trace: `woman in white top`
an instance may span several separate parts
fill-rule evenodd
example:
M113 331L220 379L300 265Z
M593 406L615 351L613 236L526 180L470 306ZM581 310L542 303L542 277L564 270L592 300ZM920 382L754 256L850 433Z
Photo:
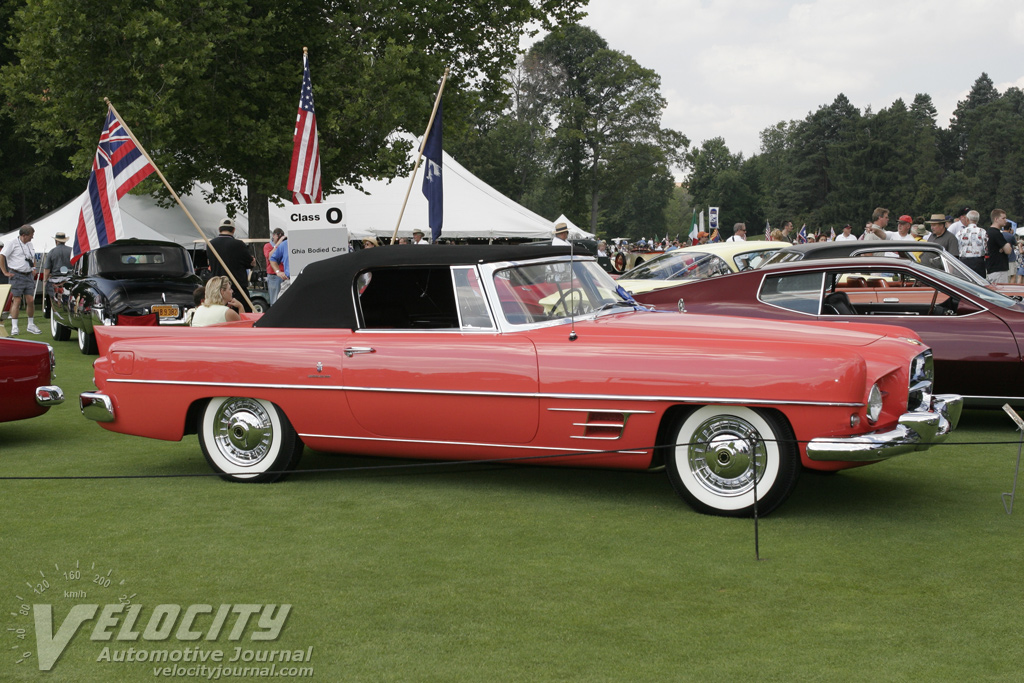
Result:
M242 304L234 299L230 278L223 276L216 276L211 278L206 285L204 302L194 312L191 326L198 327L220 323L240 320L239 310Z

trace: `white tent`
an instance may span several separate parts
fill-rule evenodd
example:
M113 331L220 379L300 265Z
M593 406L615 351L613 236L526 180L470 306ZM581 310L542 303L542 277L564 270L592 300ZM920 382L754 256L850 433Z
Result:
M478 238L546 239L551 237L555 223L546 219L499 193L470 172L445 152L443 156L444 220L441 238L454 239ZM367 181L363 183L364 193L353 187L346 187L341 194L332 193L325 201L346 203L347 225L352 238L371 236L390 238L394 231L402 205L410 184L409 176L386 181ZM422 192L422 164L414 180L398 234L402 237L411 237L412 229L419 228L429 237L430 231L427 225L428 203ZM271 229L285 224L288 208L270 204ZM591 234L569 223L571 238L594 238Z
M200 237L182 209L176 205L166 209L159 207L152 196L128 194L119 203L123 226L128 237L172 241L189 248ZM55 245L54 234L63 231L70 239L74 236L85 192L58 209L32 222L35 232L33 243L38 253L45 253ZM208 237L216 237L217 227L228 214L222 204L206 202L199 190L181 198L184 204ZM236 236L241 238L248 237L248 222L245 215L235 216ZM0 242L16 239L18 234L16 230L0 236Z
M443 238L453 239L482 238L508 238L521 240L550 238L555 224L504 196L476 177L445 152L443 158L444 206ZM346 203L348 233L355 239L371 235L391 238L410 182L407 176L389 181L366 181L363 185L365 192L349 187L324 199ZM152 196L128 194L119 201L125 233L128 237L169 240L189 247L200 237L180 207L160 208ZM44 253L55 245L53 236L57 231L73 237L84 197L84 193L60 208L33 222L36 232L33 243L38 253ZM207 202L200 187L181 198L207 237L216 237L218 224L228 215L224 204ZM411 237L412 230L419 227L429 236L427 224L428 203L421 190L422 165L411 189L398 236ZM290 204L281 207L269 203L271 229L287 225L286 217ZM234 216L237 238L248 238L248 219L244 213ZM559 220L569 223L571 238L593 238L592 234L577 227L563 216ZM2 242L17 238L17 230L0 236Z

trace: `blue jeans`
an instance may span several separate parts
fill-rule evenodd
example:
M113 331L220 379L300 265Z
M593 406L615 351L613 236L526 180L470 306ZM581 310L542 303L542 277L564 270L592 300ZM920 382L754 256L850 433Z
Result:
M279 295L282 281L276 274L267 274L267 282L269 302L272 306L275 303Z

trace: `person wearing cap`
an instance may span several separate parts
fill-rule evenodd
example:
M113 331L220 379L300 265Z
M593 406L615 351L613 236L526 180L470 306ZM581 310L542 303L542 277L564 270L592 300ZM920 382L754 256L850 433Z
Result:
M951 223L947 226L947 230L955 236L959 236L959 233L970 224L967 214L972 210L968 207L963 207L954 215L956 216Z
M857 241L857 237L852 234L852 225L848 223L843 226L841 234L837 235L834 241L837 242L853 241Z
M50 306L46 304L54 295L53 286L49 281L52 272L61 273L61 268L66 268L68 273L71 267L72 248L66 245L67 237L64 232L58 232L53 236L56 243L54 248L50 249L44 260L43 281L43 286L46 297L44 301L44 317L50 318Z
M709 239L709 233L705 231L699 231L697 237L697 244L703 245L708 243Z
M923 224L914 224L911 228L911 235L915 241L926 241L926 238L929 233L927 227Z
M1008 284L1009 255L1012 250L1011 244L1001 230L1006 223L1006 212L1001 209L993 209L990 215L991 227L984 229L987 236L987 257L985 261L986 279L990 284Z
M987 232L976 225L981 215L975 210L969 210L964 216L969 223L957 233L960 260L983 278L986 278L985 258L988 252L988 237Z
M425 238L424 232L420 228L415 228L412 233L413 240L412 244L417 245L428 245L429 243Z
M18 316L22 300L25 302L27 319L27 331L32 334L41 334L41 330L34 324L34 302L36 269L35 264L35 250L31 241L35 231L32 225L23 225L19 230L18 237L6 244L0 252L0 271L10 279L12 300L10 308L11 328L11 336L17 336L19 332Z
M740 222L735 224L733 230L733 234L725 241L730 242L745 242L746 240L747 229L744 223Z
M894 241L913 241L915 237L909 232L914 220L908 215L903 215L898 218L897 231L887 231L878 227L876 223L872 223L870 227L872 232L880 239Z
M241 300L246 311L252 312L245 300L248 298L248 277L247 270L255 265L255 259L245 244L234 237L235 227L233 220L229 218L225 218L218 227L219 236L209 241L227 267L227 272L217 258L210 253L208 259L212 276L226 276L228 270L238 283L237 285L245 295Z
M552 242L550 243L554 246L571 246L568 240L569 230L567 224L564 222L559 222L554 228Z

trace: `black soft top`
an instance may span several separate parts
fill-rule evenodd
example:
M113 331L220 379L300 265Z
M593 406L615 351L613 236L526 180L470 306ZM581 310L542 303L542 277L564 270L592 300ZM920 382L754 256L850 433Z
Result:
M564 246L517 246L409 245L391 246L367 249L326 259L309 265L275 304L255 323L255 327L322 328L356 329L357 321L353 294L357 276L366 270L395 267L414 268L514 261L524 261L570 255L571 249ZM589 256L590 252L576 249L572 253Z

